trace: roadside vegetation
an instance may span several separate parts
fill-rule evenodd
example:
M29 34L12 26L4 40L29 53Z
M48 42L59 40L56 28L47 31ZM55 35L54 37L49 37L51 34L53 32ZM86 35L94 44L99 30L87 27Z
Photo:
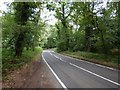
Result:
M3 52L2 59L2 71L3 81L6 77L8 73L9 74L11 71L18 70L16 69L20 68L27 63L31 62L33 60L40 60L40 56L42 51L42 48L38 47L36 47L34 51L30 50L25 50L25 48L21 57L14 57L14 53L11 51L6 50L8 49L3 49L2 54Z
M40 10L39 6L41 5L40 3L20 2L22 3L16 2L12 2L11 4L6 2L8 10L7 11L2 13L2 17L0 17L0 19L2 22L2 72L3 80L5 80L6 76L9 75L10 72L16 70L20 68L24 65L32 61L33 60L40 59L40 56L42 51L40 39L41 35L41 30L43 30L44 26L44 22L40 21ZM34 10L38 8L38 11Z

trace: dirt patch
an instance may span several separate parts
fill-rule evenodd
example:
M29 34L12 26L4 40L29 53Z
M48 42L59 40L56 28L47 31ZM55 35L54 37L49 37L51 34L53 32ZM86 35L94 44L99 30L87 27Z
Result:
M8 75L8 80L7 80L2 83L2 87L5 88L62 88L61 86L53 75L52 73L47 66L43 60L39 61L33 61L25 65L20 69L12 72Z

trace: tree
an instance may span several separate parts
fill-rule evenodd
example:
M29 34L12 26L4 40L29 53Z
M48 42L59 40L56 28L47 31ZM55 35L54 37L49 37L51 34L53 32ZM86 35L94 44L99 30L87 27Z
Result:
M39 3L33 3L27 2L23 2L19 3L15 2L12 4L14 5L15 13L15 19L18 25L20 25L19 33L15 43L15 55L17 56L21 56L22 54L23 48L24 50L25 43L25 39L30 30L28 29L31 29L26 26L26 25L29 19L31 19L31 21L35 22L33 23L38 23L39 17L35 18L35 14L33 13L37 12L35 10L39 5ZM41 11L39 9L38 14L41 14L39 12ZM34 15L34 19L32 15L32 13ZM33 35L32 37L34 37Z
M3 35L4 35L2 39L3 39L3 47L9 48L9 49L13 50L13 53L15 50L15 56L21 56L24 48L26 47L27 49L32 48L34 51L35 46L39 45L39 39L41 35L41 30L43 26L44 28L44 24L41 20L40 22L40 17L41 3L22 2L18 3L20 2L13 2L11 5L10 10L12 11L9 11L4 14L3 15L3 31L2 29Z

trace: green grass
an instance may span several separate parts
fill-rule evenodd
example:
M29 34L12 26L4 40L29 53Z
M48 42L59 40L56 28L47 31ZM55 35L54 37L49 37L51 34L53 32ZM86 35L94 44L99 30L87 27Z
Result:
M2 73L4 79L4 75L5 76L11 71L19 68L25 64L26 63L30 62L33 58L39 54L39 56L42 51L42 48L37 48L39 47L35 48L35 50L34 51L30 50L26 51L28 50L24 50L22 56L18 58L19 57L14 57L14 53L13 52L3 48L2 53Z
M85 60L90 61L92 62L101 64L115 68L119 68L120 63L118 63L118 56L107 55L103 54L96 53L86 52L81 51L75 52L65 51L60 53L76 58Z

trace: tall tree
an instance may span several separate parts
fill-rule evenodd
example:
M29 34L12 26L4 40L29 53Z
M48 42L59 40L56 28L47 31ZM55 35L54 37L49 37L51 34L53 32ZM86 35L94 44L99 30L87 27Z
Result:
M26 35L29 31L29 29L26 25L29 19L33 17L31 17L36 11L35 10L39 5L41 3L35 3L27 2L23 2L17 3L19 2L14 2L13 4L15 11L15 20L16 22L19 26L18 34L15 44L15 55L17 56L21 56L22 54L23 48L24 50L25 42ZM39 19L39 18L40 17L36 18ZM33 20L35 20L34 17ZM38 14L40 14L39 12ZM37 21L38 23L38 20Z

